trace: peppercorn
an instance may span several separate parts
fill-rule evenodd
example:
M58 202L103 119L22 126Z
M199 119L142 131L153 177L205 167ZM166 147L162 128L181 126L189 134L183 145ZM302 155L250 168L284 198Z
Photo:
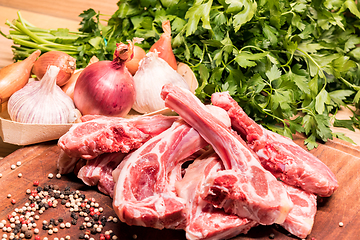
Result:
M76 225L77 224L77 220L76 219L72 219L71 222L72 225Z
M84 233L80 233L79 235L79 239L84 239L85 238L85 234Z
M32 231L28 230L26 231L25 231L24 235L25 233L25 238L28 239L32 238L33 234Z
M59 217L58 220L59 223L62 223L63 222L63 218L61 217Z
M44 187L44 191L48 191L49 189L49 185L45 185Z

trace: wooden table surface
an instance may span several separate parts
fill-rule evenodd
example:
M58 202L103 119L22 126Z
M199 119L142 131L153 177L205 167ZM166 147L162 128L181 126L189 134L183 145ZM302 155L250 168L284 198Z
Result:
M319 208L313 232L310 236L316 239L356 239L360 235L359 224L360 220L357 214L360 209L359 181L358 170L360 166L360 147L341 142L336 140L327 143L312 151L314 155L319 156L335 173L340 183L340 188L330 200L323 203ZM91 195L102 198L107 209L107 213L111 214L110 199L91 188L87 188L73 176L65 176L62 180L50 179L46 177L48 172L56 173L56 160L59 150L55 142L46 143L23 147L4 143L0 139L0 157L5 157L0 163L0 173L4 174L0 181L0 217L4 217L13 207L6 196L11 189L17 189L13 195L20 198L24 193L19 191L32 186L32 181L39 178L46 183L55 183L64 186L69 183L73 188L84 189ZM10 29L5 25L5 21L17 18L17 11L20 10L23 17L36 26L44 28L54 28L65 27L71 30L77 30L80 19L78 15L84 10L91 7L108 15L112 14L117 8L116 4L117 0L94 1L80 0L64 0L49 4L49 1L41 0L33 1L13 0L0 0L0 28L4 33ZM134 239L136 233L139 239L184 239L184 232L172 231L161 231L127 227L124 223L116 226L124 235L119 239ZM268 239L268 234L274 232L277 239L291 239L282 232L273 228L261 227L253 231L249 235L238 239ZM12 63L11 41L0 35L0 68ZM24 160L26 164L17 170L30 174L18 182L18 178L10 168L10 164L15 164L20 160ZM334 128L334 131L346 133L356 143L360 146L360 130L353 132L339 128ZM349 117L349 111L341 110L337 116L341 120ZM343 228L337 227L340 220L345 224ZM297 139L297 143L301 144L302 139ZM33 169L38 169L35 174L32 173Z

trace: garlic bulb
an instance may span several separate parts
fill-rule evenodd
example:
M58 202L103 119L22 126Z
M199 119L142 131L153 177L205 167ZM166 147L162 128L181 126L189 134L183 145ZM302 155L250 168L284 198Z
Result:
M189 87L184 78L176 71L164 60L158 57L158 52L157 51L153 52L149 52L139 63L139 68L133 78L136 94L136 98L133 107L134 110L140 113L148 113L156 111L165 108L165 104L163 99L161 97L161 93L162 87L166 84L170 83L177 86L185 88L189 90Z
M25 123L48 124L64 124L76 121L78 112L76 110L72 99L63 92L60 87L56 85L56 78L61 68L54 66L49 66L43 78L39 81L34 81L27 83L24 87L13 94L8 101L8 110L11 120L18 122Z

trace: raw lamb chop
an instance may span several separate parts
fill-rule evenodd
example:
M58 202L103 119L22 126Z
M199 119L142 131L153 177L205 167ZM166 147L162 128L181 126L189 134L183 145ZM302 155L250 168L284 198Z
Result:
M219 208L223 208L227 213L231 213L254 220L261 224L283 223L293 205L285 189L270 172L266 171L261 165L256 155L247 147L245 142L233 131L208 112L204 104L189 91L170 85L165 85L162 90L162 97L165 101L166 106L178 113L186 122L199 132L204 139L211 144L214 149L221 159L226 170L218 172L207 180L201 194L202 198L215 206Z
M313 155L295 143L290 139L268 130L259 125L248 116L231 96L226 92L212 94L211 100L214 105L221 107L227 111L232 121L232 128L239 132L241 136L245 137L248 145L258 156L264 168L270 171L284 182L290 185L302 188L306 191L317 194L323 197L328 197L337 189L338 183L334 175L328 167Z
M284 184L284 188L285 187L294 205L293 209L289 213L285 221L280 225L288 231L299 238L304 239L309 235L312 229L316 212L317 210L317 206L316 195L304 191L304 190L297 188Z
M91 186L96 186L97 184L99 190L105 194L110 196L112 199L113 195L113 191L115 183L114 184L112 173L115 168L116 168L126 155L125 153L119 152L114 153L106 153L99 156L94 159L88 160L85 166L81 167L81 168L76 176L83 181L86 185Z
M120 220L130 225L134 225L157 228L157 229L170 228L183 228L185 225L185 200L176 195L174 186L169 183L173 177L170 178L169 174L181 161L209 144L203 140L197 132L183 121L179 120L172 125L171 128L152 138L145 143L138 149L128 155L113 172L113 176L115 184L113 203L113 207Z
M202 184L208 175L223 170L223 166L217 154L212 149L202 155L186 168L186 172L182 180L176 183L176 187L178 195L186 200L187 224L185 229L186 233L186 238L190 240L205 239L209 240L226 239L236 236L242 233L247 233L249 229L257 225L257 223L248 219L225 213L224 210L216 208L202 199L199 192Z
M128 153L130 150L138 148L146 141L152 137L159 134L170 127L178 118L177 116L169 116L157 115L155 116L150 116L138 117L129 119L117 117L96 116L85 122L74 124L67 133L60 137L58 144L63 151L71 158L75 158L92 159L103 153L118 152Z

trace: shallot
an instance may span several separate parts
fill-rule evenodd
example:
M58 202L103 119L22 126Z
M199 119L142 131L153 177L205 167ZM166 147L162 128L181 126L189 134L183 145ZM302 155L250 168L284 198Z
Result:
M0 103L6 102L13 93L19 90L26 85L29 80L32 68L34 63L39 56L41 52L40 50L35 50L29 57L24 60L19 62L13 63L5 67L0 70Z
M132 59L134 46L132 41L128 41L128 45L121 43L117 44L117 47L114 53L113 61L100 61L87 66L81 73L76 83L74 90L74 102L76 106L83 115L92 114L123 117L130 111L135 99L135 89L132 75L125 66L125 63Z
M151 47L149 51L151 52L155 52L155 51L159 52L159 57L163 59L175 70L177 69L177 62L174 54L172 49L171 42L172 38L171 37L171 29L170 22L171 21L167 20L162 22L162 27L164 32L161 36L159 40L154 43Z
M168 83L172 83L174 85L185 88L189 90L189 87L184 78L176 71L164 60L158 56L158 52L157 51L153 52L149 52L140 62L140 65L138 70L134 76L134 82L136 93L136 99L132 109L140 113L148 113L160 110L166 107L163 101L160 94L163 86Z

